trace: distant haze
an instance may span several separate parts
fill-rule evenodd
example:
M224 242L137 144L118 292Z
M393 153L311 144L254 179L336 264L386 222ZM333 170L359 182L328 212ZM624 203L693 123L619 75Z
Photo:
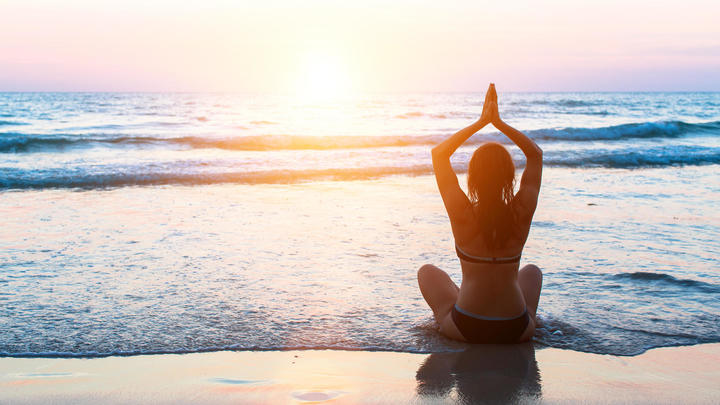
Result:
M0 2L0 91L210 91L327 94L331 93L481 91L493 80L501 91L720 91L720 1L605 1L491 2L469 1L434 2L326 1L125 1L121 2L8 0Z

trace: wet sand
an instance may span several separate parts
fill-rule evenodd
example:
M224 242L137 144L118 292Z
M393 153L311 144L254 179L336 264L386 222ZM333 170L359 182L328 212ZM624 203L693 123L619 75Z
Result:
M330 402L334 404L355 403L371 404L420 403L589 403L593 404L638 403L720 403L720 343L693 346L653 349L639 356L627 357L591 354L551 348L534 349L531 345L479 345L460 353L421 354L359 351L253 351L150 355L82 359L72 358L0 358L0 403L24 404L29 403L209 403L213 404L310 403Z

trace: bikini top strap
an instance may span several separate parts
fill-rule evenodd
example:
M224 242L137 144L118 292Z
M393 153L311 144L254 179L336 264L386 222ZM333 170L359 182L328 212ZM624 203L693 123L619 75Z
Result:
M459 258L467 262L476 263L481 263L500 264L520 262L521 254L515 256L509 257L482 257L470 255L464 251L456 244L456 252Z

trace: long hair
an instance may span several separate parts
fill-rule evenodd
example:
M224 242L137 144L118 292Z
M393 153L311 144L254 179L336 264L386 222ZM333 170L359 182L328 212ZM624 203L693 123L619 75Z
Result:
M474 206L476 215L480 220L481 231L487 244L491 249L503 247L516 230L516 219L511 206L514 196L515 174L515 166L509 153L501 144L493 142L488 142L477 148L470 161L468 171L468 184L469 198Z

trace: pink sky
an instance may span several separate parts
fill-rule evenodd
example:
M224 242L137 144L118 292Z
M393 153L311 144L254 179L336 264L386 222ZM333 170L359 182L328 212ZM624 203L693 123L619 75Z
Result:
M569 1L532 2L528 1L499 2L455 1L449 2L363 1L347 7L331 1L269 1L257 2L219 1L121 1L0 1L0 91L212 91L293 92L308 77L327 77L327 84L356 92L397 91L481 91L493 80L506 91L645 91L720 90L720 3L716 1L639 1L628 5L620 1L587 2Z

